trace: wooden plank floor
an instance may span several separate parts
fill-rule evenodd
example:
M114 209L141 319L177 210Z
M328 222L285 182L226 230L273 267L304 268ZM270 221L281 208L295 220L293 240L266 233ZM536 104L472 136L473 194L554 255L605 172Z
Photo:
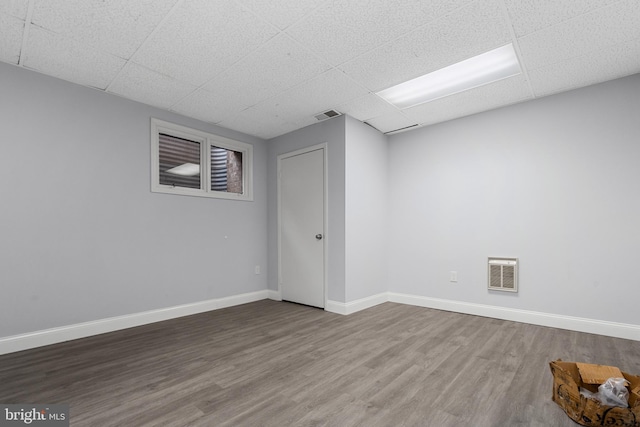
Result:
M386 303L346 317L293 304L268 300L26 351L0 356L0 403L68 403L71 408L71 426L508 426L576 426L551 400L552 382L548 361L558 359L616 365L626 372L640 374L640 342L561 330L391 303Z

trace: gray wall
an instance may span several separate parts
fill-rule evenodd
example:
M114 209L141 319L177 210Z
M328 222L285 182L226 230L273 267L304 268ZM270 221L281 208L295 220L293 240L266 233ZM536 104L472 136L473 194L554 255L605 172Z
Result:
M637 316L640 295L640 279L635 270L640 252L640 74L629 77L397 135L390 137L390 204L391 208L389 290L408 294L633 324L639 324ZM520 292L516 294L490 292L486 290L487 256L515 256L520 258ZM450 270L458 271L458 284L449 283Z
M269 289L278 290L277 227L277 156L283 154L322 143L327 143L328 169L328 228L326 232L328 248L328 299L340 302L345 302L345 121L345 116L341 116L321 122L270 140L268 144L268 195L269 261Z
M0 337L255 291L277 288L277 155L324 142L328 143L329 193L329 300L345 302L387 291L634 324L640 281L632 272L640 249L640 143L640 75L630 77L401 134L387 138L348 117L338 117L265 142L261 140L0 63L0 121L2 128L0 183ZM150 117L154 117L254 144L254 203L150 193ZM486 258L490 256L519 256L521 291L516 295L486 291ZM458 271L458 284L448 283L450 270ZM381 239L372 239L370 230L377 225ZM260 265L264 274L254 275L254 265Z
M387 137L376 130L350 117L346 117L346 126L345 185L346 191L345 202L346 242L346 303L387 291L388 285L387 269L388 259L388 164L388 148Z
M278 290L277 251L277 156L303 148L326 142L328 153L328 224L327 237L328 245L328 299L337 302L348 302L387 291L387 238L388 217L387 194L387 138L376 130L348 116L341 116L296 131L269 141L268 169L269 201L269 289Z
M0 119L2 134L0 145L0 294L0 337L82 322L267 289L267 241L266 143L258 139L5 64L0 64ZM254 144L254 203L150 193L150 120L151 116ZM263 275L254 275L254 265L262 266Z

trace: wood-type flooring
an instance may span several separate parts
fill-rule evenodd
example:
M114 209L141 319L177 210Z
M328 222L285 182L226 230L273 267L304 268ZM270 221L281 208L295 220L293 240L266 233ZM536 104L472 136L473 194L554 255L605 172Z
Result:
M630 373L640 374L640 342L397 304L388 302L346 317L295 304L266 300L6 355L0 356L0 403L69 403L72 426L421 426L571 427L576 426L552 400L552 378L548 363L556 359L615 365Z

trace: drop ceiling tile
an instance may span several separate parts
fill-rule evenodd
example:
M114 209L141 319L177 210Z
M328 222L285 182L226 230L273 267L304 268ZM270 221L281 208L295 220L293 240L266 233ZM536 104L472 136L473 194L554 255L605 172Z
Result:
M583 15L571 20L539 31L523 37L518 40L524 65L530 70L535 69L559 62L610 46L640 37L640 1L634 0L629 0L618 3L613 7L608 7Z
M465 116L534 98L523 74L500 81L426 103L404 110L408 117L422 125L428 125Z
M640 38L628 42L603 49L597 52L577 57L545 67L530 71L529 76L535 95L539 97L623 77L630 74L640 73Z
M301 116L294 118L290 116L286 117L279 116L276 111L266 111L260 106L253 106L239 113L230 121L228 120L219 124L222 126L227 125L233 122L232 126L246 126L254 132L252 134L265 139L270 139L319 122L312 116Z
M129 62L109 87L107 91L115 94L147 104L166 109L185 97L196 89L196 87L176 80L170 77L162 75L139 65Z
M403 36L396 40L344 64L340 68L357 81L361 82L371 90L375 92L501 46L511 42L511 33L503 9L496 0L486 2L476 2L455 12Z
M392 114L385 114L385 115L367 120L367 124L368 123L380 131L380 132L385 133L394 131L416 125L419 123L407 117L400 112L396 112Z
M281 29L285 29L302 18L307 14L317 8L320 3L316 0L298 0L294 1L286 0L271 0L267 1L261 0L239 0L239 2L259 16Z
M146 0L142 1L120 0L101 1L93 0L34 0L35 4L33 13L32 22L37 25L82 42L99 50L104 50L127 60L133 54L176 3L177 0Z
M334 108L338 105L367 94L367 91L356 84L340 71L332 69L287 91L283 92L256 105L256 109L263 112L265 116L273 116L293 122L306 119L326 110Z
M294 119L290 117L288 121L287 119L287 124L291 126L291 130L290 131L303 128L312 125L316 124L322 121L322 122L327 121L335 119L333 118L321 120L316 119L315 116L303 116Z
M222 98L216 94L203 89L199 89L170 108L173 111L208 122L217 123L230 118L241 111L246 108L242 103L233 98Z
M20 56L24 27L24 21L12 16L0 14L0 61L8 62L14 64L18 64Z
M562 22L569 20L578 16L615 3L621 0L585 0L573 1L551 0L505 0L514 29L515 33L519 37Z
M261 103L240 112L237 116L219 123L219 125L224 127L231 126L230 121L239 126L246 121L251 123L248 127L253 132L245 131L265 139L270 139L287 133L320 122L311 114L304 114L286 115L275 108L269 108L269 103Z
M26 18L28 7L29 0L4 0L0 2L0 14L6 14L11 15L20 19L24 21Z
M277 29L256 17L252 12L231 1L214 2L207 0L191 0L183 3L174 13L171 20L164 25L161 31L157 31L134 57L134 61L158 72L198 86L217 75L276 35Z
M222 99L232 99L236 102L247 107L251 106L307 80L311 79L328 70L329 66L285 35L282 34L273 38L262 47L240 61L205 85L204 89L217 95Z
M239 113L239 114L224 121L218 124L223 127L252 135L264 139L269 139L289 132L296 129L294 125L282 120L268 120L262 116L255 116L250 109Z
M24 63L25 67L31 68L43 73L79 84L101 89L105 89L125 64L125 60L103 52L94 50L78 42L35 26L31 26L26 48L26 57Z
M469 0L441 1L389 0L357 0L347 1L336 0L327 2L287 30L289 34L334 65L338 65L382 44L390 41L459 7Z
M376 95L374 94L369 94L340 105L336 108L339 112L347 114L356 119L363 121L365 121L371 118L378 117L387 114L392 114L398 112L398 109Z
M530 99L534 95L541 96L640 72L640 1L636 0L366 0L314 2L310 0L234 0L230 1L188 0L0 0L0 60L16 64L21 55L26 67L81 84L98 87L130 98L267 139L317 122L313 115L332 108L390 131L416 123L431 124ZM518 37L518 51L527 76L520 76L402 111L370 93L511 42L514 30ZM30 4L34 5L30 35L21 54L24 20ZM122 59L135 52L127 66Z

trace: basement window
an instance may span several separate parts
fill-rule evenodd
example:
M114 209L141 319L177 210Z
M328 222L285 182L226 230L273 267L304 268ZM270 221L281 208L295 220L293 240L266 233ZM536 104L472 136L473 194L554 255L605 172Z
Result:
M153 118L151 123L152 163L152 192L251 201L253 200L252 179L253 147L249 144L188 128Z

